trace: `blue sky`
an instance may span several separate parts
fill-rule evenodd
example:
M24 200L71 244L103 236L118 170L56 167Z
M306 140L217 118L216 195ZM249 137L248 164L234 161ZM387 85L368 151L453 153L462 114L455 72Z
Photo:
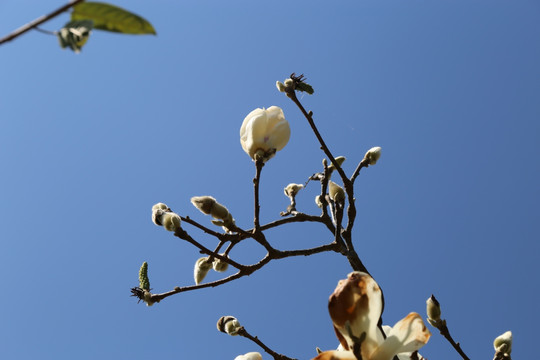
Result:
M301 359L311 359L317 346L329 350L338 346L326 308L328 296L351 269L343 257L331 254L284 260L271 264L247 278L216 288L176 295L150 308L129 297L129 289L136 285L140 263L148 261L152 288L156 293L191 284L198 251L150 222L151 205L163 201L180 214L212 226L188 201L194 195L211 195L228 207L241 227L252 227L252 181L255 166L239 145L239 128L245 116L256 107L281 106L291 125L291 141L263 170L261 186L262 222L273 221L288 204L282 188L321 170L322 152L297 108L275 88L275 80L283 80L292 72L305 73L316 94L302 97L334 154L348 157L343 167L350 175L369 147L382 146L382 157L378 164L362 171L356 186L358 216L354 237L359 254L384 291L387 302L383 320L391 325L413 310L424 315L425 301L433 292L440 301L451 331L471 359L493 358L492 339L510 329L514 334L513 358L534 359L538 310L540 136L540 4L536 1L239 1L159 1L117 0L113 3L145 16L155 26L158 36L126 36L95 31L80 55L59 48L56 38L34 31L0 47L0 163L4 172L0 180L0 259L2 264L4 295L0 297L2 353L5 359L181 358L224 359L259 349L247 340L219 333L214 326L221 315L235 315L248 330L278 352ZM0 5L0 32L2 36L63 4L59 1L3 1ZM316 224L296 224L267 233L269 240L279 248L300 248L328 242L330 234ZM432 360L460 358L432 327L433 336L421 353ZM318 215L313 199L319 186L309 186L297 196L298 210ZM264 253L248 242L233 254L242 262L256 262ZM50 31L60 28L69 18L65 14L42 26ZM214 240L186 225L191 235L213 248Z

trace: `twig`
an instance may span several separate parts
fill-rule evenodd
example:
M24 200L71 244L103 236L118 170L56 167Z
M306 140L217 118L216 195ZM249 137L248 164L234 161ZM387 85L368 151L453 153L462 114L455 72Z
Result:
M262 260L255 264L251 265L240 265L241 267L237 273L222 279L207 283L182 287L176 287L172 290L168 292L157 294L152 294L151 299L154 302L158 302L170 296L178 293L196 290L209 287L216 287L245 276L248 276L260 269L271 261L296 256L307 256L323 252L332 251L338 252L337 245L334 243L320 246L314 248L284 251L276 250L271 254L267 254ZM224 258L215 254L214 255L219 258ZM225 261L230 259L224 259Z
M253 180L254 186L254 233L259 233L260 231L259 216L260 212L259 195L259 189L260 177L261 173L264 163L262 159L255 160L256 171L256 175Z
M182 239L187 241L196 247L201 250L201 252L215 258L217 258L223 261L240 270L244 269L245 266L236 262L232 260L227 256L223 256L209 249L202 245L191 237L186 231L181 228L175 231L174 235Z
M440 329L439 330L441 335L443 335L450 343L459 354L464 360L470 360L466 354L465 354L461 348L460 344L454 341L454 340L450 334L449 330L445 322L436 328Z
M10 34L0 39L0 45L14 39L28 31L53 18L61 14L84 0L72 0L67 4L48 14L40 17L29 23L17 29Z
M349 180L341 167L337 162L334 157L325 143L316 126L313 120L311 111L308 113L298 99L294 90L290 92L287 92L287 96L294 102L301 111L308 122L311 128L318 140L320 144L323 151L330 160L333 165L340 175L344 184L349 181Z
M262 348L265 352L272 356L275 360L295 360L297 359L287 357L287 356L280 354L279 354L272 350L261 341L259 340L257 336L253 336L246 331L244 327L241 327L238 331L238 335L246 338L252 341Z

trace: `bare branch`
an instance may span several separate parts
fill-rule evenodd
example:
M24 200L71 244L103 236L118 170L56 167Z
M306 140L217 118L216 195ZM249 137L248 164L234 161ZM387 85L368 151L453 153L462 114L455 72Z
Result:
M238 331L238 335L246 338L252 341L262 348L263 350L274 358L274 360L295 360L297 359L287 357L287 356L279 354L272 350L267 346L260 340L259 340L257 336L253 336L246 331L244 327L241 327Z

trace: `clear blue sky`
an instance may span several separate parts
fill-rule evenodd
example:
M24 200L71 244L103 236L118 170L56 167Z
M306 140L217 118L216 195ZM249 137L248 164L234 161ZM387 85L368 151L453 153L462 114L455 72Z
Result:
M273 263L248 278L214 289L179 294L149 308L129 297L142 261L148 261L152 288L158 293L193 283L193 265L199 255L193 247L151 223L151 205L163 201L180 214L213 226L188 201L194 195L212 195L229 208L240 227L252 226L252 181L254 166L239 144L239 128L246 114L258 107L281 106L292 127L291 142L262 170L262 222L274 221L289 203L281 190L290 182L302 182L321 169L322 153L300 112L274 85L292 72L305 73L316 94L302 96L334 154L348 156L343 168L350 174L369 147L382 146L382 158L376 166L363 170L356 184L358 218L354 238L359 253L387 296L384 322L392 325L411 311L425 313L425 301L433 292L439 299L451 331L472 360L493 358L492 339L508 330L514 331L514 359L536 358L539 289L540 111L540 3L536 1L256 1L164 1L117 0L113 3L143 15L155 25L158 36L126 36L95 31L80 55L59 48L56 38L34 31L0 47L0 253L2 281L0 342L4 359L233 359L237 355L260 350L248 340L230 337L215 330L215 323L221 315L235 315L246 328L278 352L301 359L313 358L316 346L327 350L338 346L326 308L328 296L350 270L345 259L331 253ZM0 28L1 37L67 1L1 1ZM302 223L267 233L271 242L281 248L302 248L330 241L322 226ZM432 328L434 335L421 354L431 359L459 359L448 343ZM297 196L299 211L318 214L313 200L319 186L311 186ZM250 243L233 253L239 261L256 262L263 253ZM212 248L215 240L186 225L192 235ZM65 14L42 26L55 31L69 19Z

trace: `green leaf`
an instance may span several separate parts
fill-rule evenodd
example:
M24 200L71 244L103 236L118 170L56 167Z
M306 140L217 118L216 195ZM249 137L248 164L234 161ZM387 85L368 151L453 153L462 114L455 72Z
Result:
M129 34L156 34L155 30L149 22L143 18L124 9L106 3L94 2L82 2L74 7L71 16L71 20L92 20L94 23L94 29L98 29L108 31Z

